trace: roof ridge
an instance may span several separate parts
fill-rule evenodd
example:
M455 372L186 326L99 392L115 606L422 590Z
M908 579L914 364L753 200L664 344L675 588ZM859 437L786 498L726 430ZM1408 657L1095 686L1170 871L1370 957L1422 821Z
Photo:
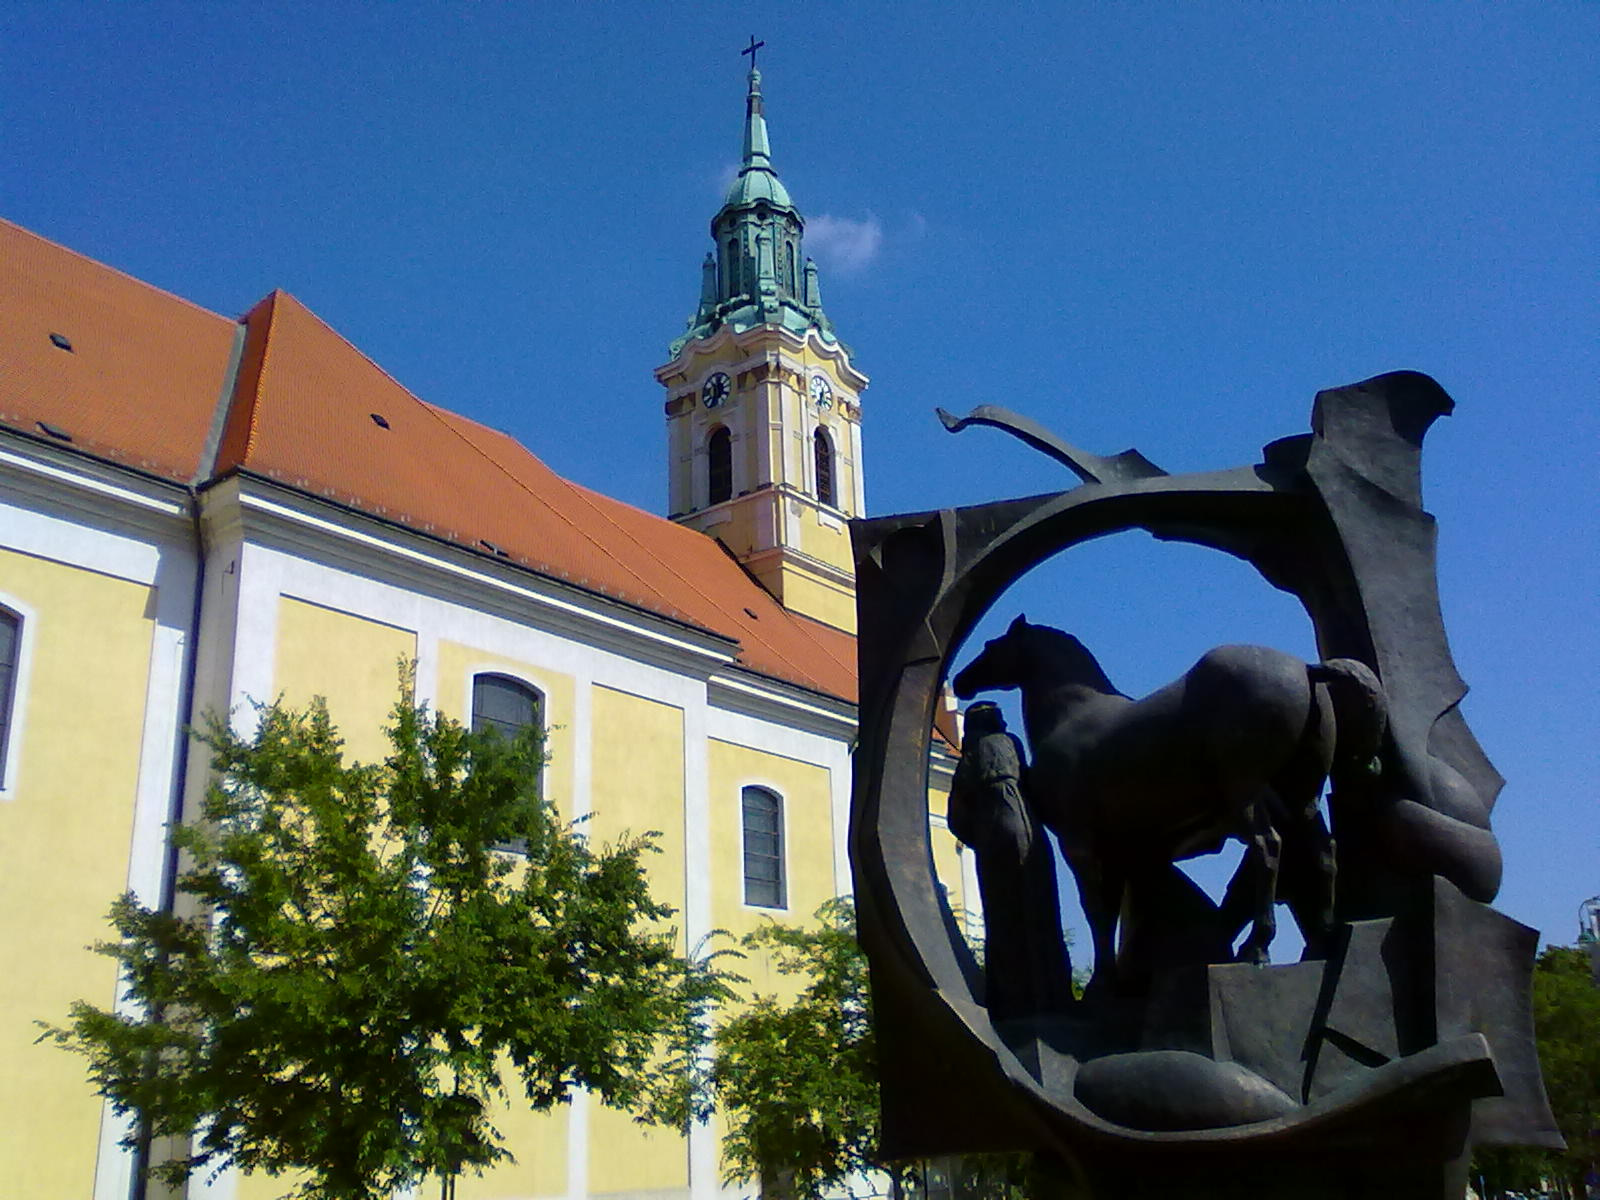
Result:
M223 322L234 323L231 319L178 294L139 278L119 268L57 242L6 218L0 216L0 223L5 225L29 238L116 275L147 290L156 292L193 310Z
M417 403L430 408L435 407L424 400L399 380L384 367L343 334L309 305L290 292L280 287L275 289L269 294L269 298L282 298L315 321L324 329L396 387Z
M274 289L250 308L237 324L244 327L245 339L230 395L226 397L227 412L210 469L210 478L246 464L255 446L262 385L276 320L276 303L279 295L288 295L280 289Z
M694 579L677 570L667 559L655 554L653 549L645 544L614 520L597 505L585 498L591 509L615 528L619 533L659 562L666 571L715 608L720 607L716 599ZM749 636L759 641L780 661L786 659L782 647L776 644L759 625L759 615L753 615L756 624L745 626ZM757 585L751 585L770 601L777 612L786 617L796 616L779 601ZM698 531L690 530L683 526L676 526L695 536L705 538L714 542L719 540ZM590 491L557 475L572 491ZM834 658L835 664L844 665L841 660ZM677 525L668 520L667 524Z
M560 506L549 504L504 464L443 417L460 415L423 402L435 419L475 454L525 494L537 501L580 536L594 540L586 534L582 525L572 519ZM515 438L477 422L471 422L480 428L506 438L550 472L551 478L572 491L573 485ZM639 573L625 561L613 556L613 565L626 572L634 581L642 598L654 592ZM673 606L671 612L667 614L689 622L697 627L711 628ZM598 515L602 515L596 506L586 500L588 507ZM615 522L605 515L608 523L621 531Z
M603 521L622 538L645 554L671 576L717 611L723 607L695 578L677 569L669 559L657 553L654 547L643 541L606 511L608 505L619 505L643 516L680 530L690 537L706 539L715 543L717 539L677 524L570 480L551 469L551 477L583 504L594 519ZM782 647L776 644L759 624L742 625L741 643L745 636L760 642L779 661L786 659ZM497 461L467 439L462 437L477 453L496 465L524 491L529 490ZM617 565L622 566L635 579L639 581L644 591L653 593L658 590L644 586L643 578L621 559L614 559ZM785 617L796 616L762 589L760 593L771 602L774 609ZM853 670L852 666L819 645L832 661L842 669ZM584 526L572 520L563 511L560 515L581 533ZM817 642L821 641L808 636L807 641ZM478 422L472 422L482 428L489 428ZM698 626L704 622L694 621ZM508 434L498 434L509 438Z
M644 550L670 574L681 581L698 595L715 606L715 599L695 581L681 573L665 559L655 553L654 549L646 545L605 511L591 497L598 494L557 474L556 476L569 490L580 494L580 499L599 517L604 520L624 538ZM667 524L676 524L661 518ZM644 512L641 508L633 511Z

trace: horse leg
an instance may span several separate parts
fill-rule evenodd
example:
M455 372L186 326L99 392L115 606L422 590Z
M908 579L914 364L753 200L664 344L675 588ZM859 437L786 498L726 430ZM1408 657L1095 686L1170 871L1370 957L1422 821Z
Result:
M1080 900L1090 930L1094 957L1093 971L1085 993L1086 1000L1117 991L1115 932L1121 908L1123 888L1123 872L1096 861L1073 861L1072 866L1078 885Z
M1237 955L1238 961L1263 966L1270 960L1269 950L1276 933L1275 904L1282 845L1282 839L1274 826L1266 796L1259 796L1245 807L1245 817L1248 830L1247 853L1255 858L1258 864L1255 920L1250 934Z

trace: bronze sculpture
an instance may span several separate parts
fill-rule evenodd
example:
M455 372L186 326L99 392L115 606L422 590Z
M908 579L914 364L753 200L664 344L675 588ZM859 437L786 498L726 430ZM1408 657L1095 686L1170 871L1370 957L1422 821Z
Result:
M1108 459L1077 450L1028 420L988 407L946 426L995 425L1059 459L1084 482L1050 495L855 522L862 724L850 835L861 935L871 966L880 1045L886 1150L909 1155L1004 1149L1042 1151L1097 1196L1189 1195L1422 1196L1458 1200L1472 1143L1558 1145L1534 1056L1526 987L1537 935L1487 907L1498 887L1501 859L1487 818L1501 783L1456 707L1465 689L1450 659L1436 597L1432 519L1420 507L1422 437L1453 402L1431 378L1405 371L1317 395L1310 433L1270 444L1257 465L1172 477L1133 450ZM1332 930L1311 960L1279 967L1228 963L1226 913L1161 861L1128 875L1114 1002L996 1023L983 1004L983 981L930 880L926 812L927 731L941 685L973 627L1009 583L1043 559L1107 532L1134 527L1241 557L1307 608L1323 660L1352 660L1373 676L1377 691L1351 673L1353 723L1369 729L1330 762L1335 786L1329 804L1338 867ZM1320 839L1310 833L1282 869L1285 893L1316 933L1325 924Z
M1286 853L1296 865L1286 897L1312 957L1325 958L1333 931L1335 865L1332 841L1317 806L1322 787L1335 761L1336 736L1343 762L1370 762L1379 748L1384 725L1381 690L1373 673L1361 663L1345 659L1313 666L1263 646L1225 646L1209 652L1182 678L1137 702L1117 691L1090 652L1072 635L1018 618L953 680L955 695L968 700L980 690L1020 688L1029 740L1034 750L1034 802L1060 841L1064 857L1075 873L1094 941L1096 976L1089 987L1108 986L1116 958L1114 932L1129 877L1144 862L1166 863L1216 851L1230 835L1246 843L1248 857L1237 878L1252 885L1232 888L1223 905L1228 944L1247 921L1252 927L1237 960L1265 964L1274 933L1280 859ZM1340 699L1353 693L1359 701L1341 706Z

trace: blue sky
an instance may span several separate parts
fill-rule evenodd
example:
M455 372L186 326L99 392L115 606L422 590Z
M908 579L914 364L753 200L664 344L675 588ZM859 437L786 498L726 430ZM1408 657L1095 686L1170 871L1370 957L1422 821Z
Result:
M1305 430L1314 392L1401 367L1432 373L1459 404L1426 444L1424 495L1440 522L1440 586L1471 725L1508 781L1495 817L1509 865L1500 907L1563 943L1574 937L1579 901L1600 891L1596 467L1599 210L1600 7L1591 3L962 5L38 4L14 0L0 12L0 215L221 313L239 315L275 286L293 293L417 394L514 433L563 474L656 512L665 506L662 397L650 374L692 310L711 217L739 148L745 40L759 35L775 163L805 215L829 313L873 383L864 399L869 508L881 515L1064 487L1060 469L996 433L944 434L931 409L1003 403L1104 454L1134 446L1171 472L1248 464L1267 440ZM1310 628L1296 604L1223 556L1125 535L1065 556L1019 586L996 610L1076 630L1130 693L1165 683L1211 644L1254 640L1310 655Z

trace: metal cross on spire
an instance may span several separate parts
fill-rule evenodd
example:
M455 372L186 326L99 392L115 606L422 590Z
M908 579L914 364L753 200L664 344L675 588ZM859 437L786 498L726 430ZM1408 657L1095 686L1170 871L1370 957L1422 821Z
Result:
M756 51L765 45L764 41L757 41L752 33L750 40L750 45L746 48L740 51L741 55L749 55L751 60L751 71L756 70Z

